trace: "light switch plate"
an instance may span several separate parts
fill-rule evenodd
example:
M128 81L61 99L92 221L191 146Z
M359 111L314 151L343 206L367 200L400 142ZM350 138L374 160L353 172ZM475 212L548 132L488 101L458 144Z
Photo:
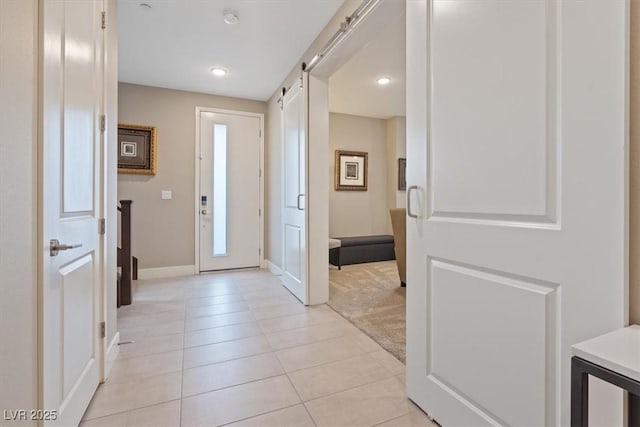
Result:
M171 200L172 198L172 191L168 190L162 190L161 195L161 199L164 200Z

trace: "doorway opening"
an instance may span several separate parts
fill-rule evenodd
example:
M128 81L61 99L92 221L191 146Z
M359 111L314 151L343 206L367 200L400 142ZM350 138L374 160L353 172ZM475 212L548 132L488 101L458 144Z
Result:
M375 10L347 40L331 52L327 59L310 72L312 77L324 78L327 85L328 124L327 168L332 173L328 176L329 286L329 305L404 363L406 348L406 296L404 267L405 241L404 221L392 228L391 211L404 220L406 189L403 172L406 165L405 75L406 71L406 33L404 5L386 14L386 19L381 20L380 10ZM310 79L310 106L317 105L313 90L314 79ZM368 34L367 24L376 21L377 31ZM314 145L314 136L311 132L310 145Z

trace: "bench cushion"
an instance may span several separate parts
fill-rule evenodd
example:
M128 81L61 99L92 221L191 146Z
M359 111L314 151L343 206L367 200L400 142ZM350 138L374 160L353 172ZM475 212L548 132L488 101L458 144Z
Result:
M336 238L341 242L341 246L329 250L329 260L332 265L346 265L373 262L395 260L394 243L393 235L377 235L375 236L361 236Z
M337 237L341 242L341 247L359 246L366 245L384 244L389 243L393 244L394 240L393 235L375 235L373 236L365 236L343 237Z

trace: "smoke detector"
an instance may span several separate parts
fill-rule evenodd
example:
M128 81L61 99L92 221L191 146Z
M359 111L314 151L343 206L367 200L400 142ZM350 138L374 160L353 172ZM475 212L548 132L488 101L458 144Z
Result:
M226 24L233 25L239 22L239 18L237 12L230 10L225 10L223 13L223 19Z

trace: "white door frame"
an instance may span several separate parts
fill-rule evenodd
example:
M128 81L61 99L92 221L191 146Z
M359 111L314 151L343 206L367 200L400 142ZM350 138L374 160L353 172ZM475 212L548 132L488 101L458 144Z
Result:
M194 262L194 275L200 275L200 259L199 255L200 249L200 177L201 171L200 162L201 158L200 145L200 131L201 113L205 112L225 114L256 118L260 119L259 152L259 207L260 211L259 226L259 262L260 268L264 268L264 219L265 215L264 204L264 114L245 111L223 109L206 107L196 107L195 112L195 124L196 128L195 137L195 159L194 194L194 239L195 243Z
M329 210L328 205L330 188L327 164L329 160L329 125L328 78L351 59L355 53L378 35L380 26L390 22L404 12L404 1L392 0L380 0L376 6L352 28L340 42L309 72L308 109L308 117L307 121L310 125L307 132L308 156L314 159L313 163L307 161L307 188L309 213L307 217L307 227L309 231L307 243L307 251L310 255L308 265L308 287L310 304L318 304L327 302L329 298L328 255L329 221Z
M117 227L118 217L117 206L118 202L117 191L117 151L113 148L117 146L117 96L118 92L117 71L117 0L103 0L103 8L110 24L103 32L104 89L103 110L105 117L105 130L102 134L102 153L103 157L102 186L103 195L101 199L103 204L101 215L105 220L105 232L102 243L104 256L102 266L104 270L102 276L102 321L106 323L105 330L106 336L103 343L104 355L103 359L102 376L103 381L107 379L119 353L120 334L117 328L116 291L114 287L110 288L117 280L117 242L118 236ZM112 331L113 335L109 342Z

